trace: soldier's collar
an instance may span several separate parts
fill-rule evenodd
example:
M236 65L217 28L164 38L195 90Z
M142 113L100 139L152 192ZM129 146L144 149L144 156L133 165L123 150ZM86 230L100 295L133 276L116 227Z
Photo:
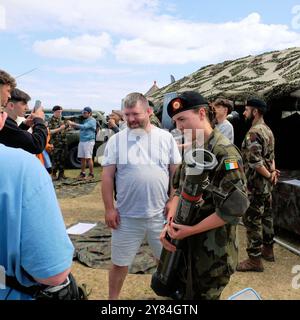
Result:
M208 139L204 144L204 148L209 151L212 151L214 148L217 141L218 133L219 130L216 128L214 128Z
M253 127L260 124L264 124L265 123L263 118L261 117L259 118L258 119L258 120L252 123L252 127Z

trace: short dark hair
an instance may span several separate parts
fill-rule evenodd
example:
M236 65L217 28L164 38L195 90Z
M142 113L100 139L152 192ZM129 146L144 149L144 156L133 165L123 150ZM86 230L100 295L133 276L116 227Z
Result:
M0 70L0 85L10 85L13 90L16 86L16 82L14 78L9 74L5 71L4 70Z
M255 108L259 111L259 113L263 115L268 111L268 107L266 103L262 99L256 98L249 98L246 102L246 106L249 106Z
M62 110L64 108L60 107L62 106L56 105L52 108L52 112L54 112L58 110Z
M10 97L9 102L17 102L21 101L25 103L29 103L27 102L31 100L31 98L28 94L21 90L17 88L15 88L11 93L11 99Z
M230 114L233 110L233 102L231 100L224 98L218 98L212 103L215 105L219 105L227 108L228 110L228 114Z

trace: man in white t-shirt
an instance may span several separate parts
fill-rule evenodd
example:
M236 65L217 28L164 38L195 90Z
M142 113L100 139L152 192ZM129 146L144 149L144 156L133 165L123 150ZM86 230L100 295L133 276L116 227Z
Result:
M222 98L218 98L213 102L213 106L215 113L215 118L217 121L216 126L223 135L228 138L231 143L234 143L234 130L232 124L227 120L227 116L232 112L233 108L233 104L230 100Z
M124 281L128 272L128 268L132 263L137 252L145 236L156 258L159 259L162 247L159 238L169 206L169 201L174 194L170 183L175 170L181 159L176 142L169 132L151 125L149 118L151 111L147 100L141 93L131 93L124 99L124 116L127 123L127 128L112 136L107 143L102 164L103 168L102 179L102 195L105 207L105 218L107 226L112 228L112 236L111 255L112 265L109 275L109 299L118 299ZM113 199L114 179L116 184L116 207Z

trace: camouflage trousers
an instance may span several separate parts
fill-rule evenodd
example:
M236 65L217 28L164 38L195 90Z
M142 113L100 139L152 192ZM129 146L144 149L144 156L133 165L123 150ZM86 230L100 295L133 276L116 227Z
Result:
M261 257L261 245L272 245L274 242L273 238L274 238L273 220L272 209L272 198L271 194L264 194L260 195L249 195L250 205L248 209L243 217L243 222L246 228L247 236L247 252L250 257Z
M183 291L183 299L192 300L216 300L220 299L221 293L229 282L230 278L234 271L237 261L237 252L233 245L224 246L223 240L228 243L231 242L221 236L230 231L227 227L223 227L217 229L187 238L181 245L183 251L181 256L177 274L176 281L179 291Z
M199 273L196 265L190 266L190 270L184 268L180 272L179 270L177 280L176 278L177 285L183 293L183 300L219 300L222 292L226 286L229 282L231 273L224 269L222 272L217 272L214 275L214 270L208 270L204 272Z
M212 276L208 274L206 278L205 274L201 276L201 277L197 282L197 291L195 292L193 296L193 300L219 300L222 292L228 283L230 279L230 275L223 275L215 277L210 277Z
M52 166L53 172L58 172L56 171L63 172L64 172L65 166L66 148L66 146L60 145L58 146L54 146L54 149L51 156L52 156Z

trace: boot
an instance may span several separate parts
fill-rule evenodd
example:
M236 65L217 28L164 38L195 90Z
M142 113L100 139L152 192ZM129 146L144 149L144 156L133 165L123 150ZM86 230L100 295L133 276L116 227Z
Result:
M264 269L261 258L260 257L258 258L249 257L249 258L239 263L236 269L237 271L244 272L252 271L255 272L263 272L264 270Z
M53 170L52 172L52 176L51 174L52 178L53 181L57 180L57 176L56 175L57 171L55 170Z
M272 262L276 261L275 260L273 249L273 245L262 245L261 253L262 257L263 258L268 261Z
M67 179L67 178L64 173L64 171L63 171L59 172L59 174L57 180Z

